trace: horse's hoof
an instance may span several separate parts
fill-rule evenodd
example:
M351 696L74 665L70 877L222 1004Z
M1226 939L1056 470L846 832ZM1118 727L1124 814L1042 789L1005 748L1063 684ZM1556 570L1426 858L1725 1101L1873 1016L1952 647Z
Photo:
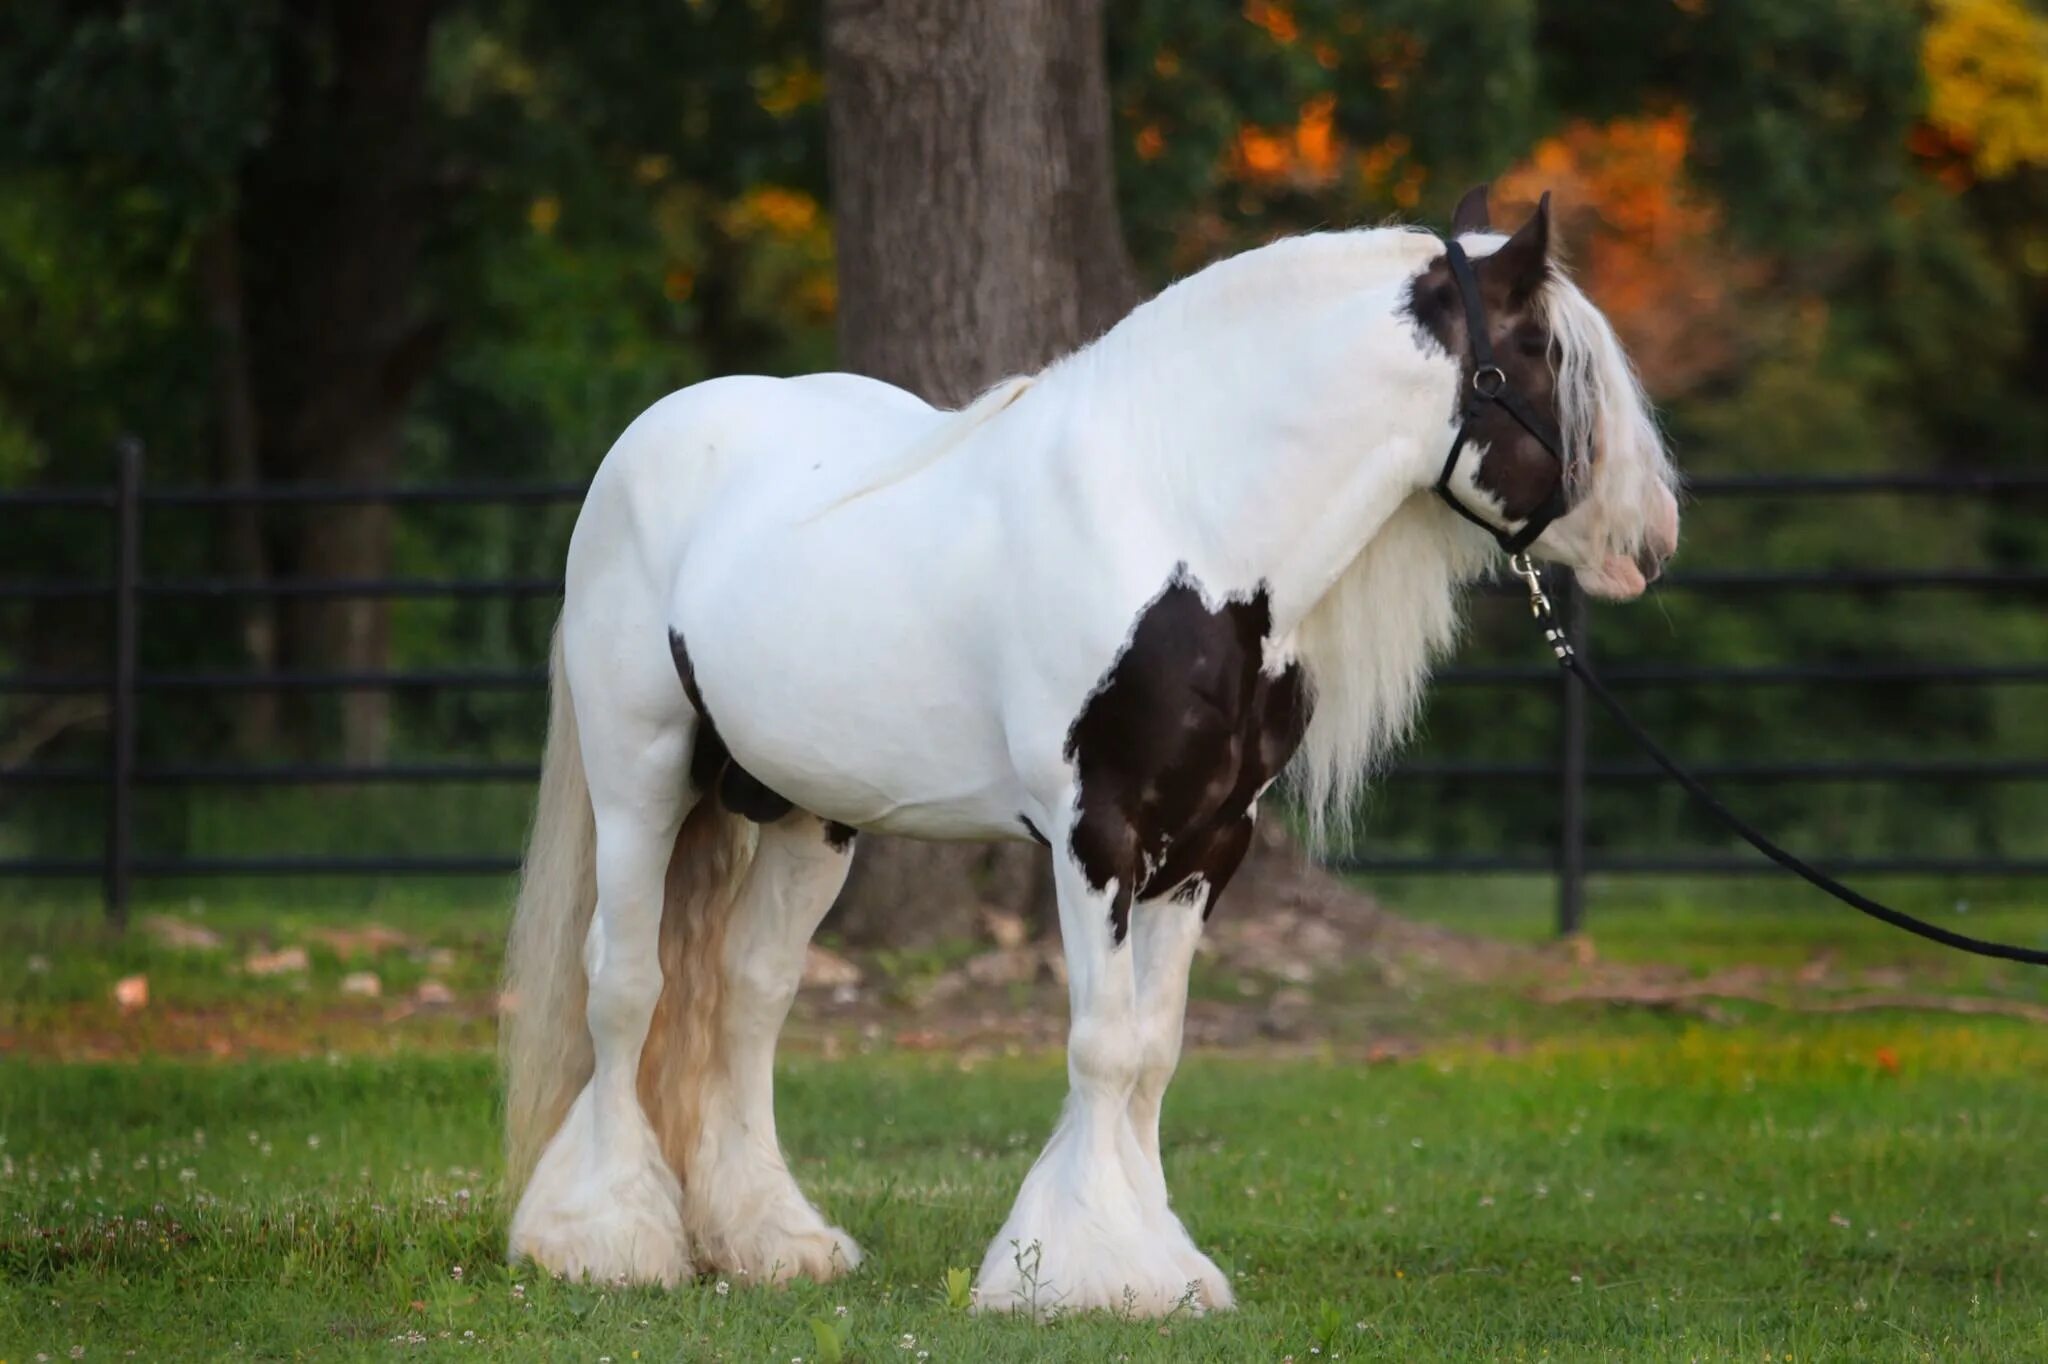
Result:
M741 1241L727 1240L722 1244L708 1243L703 1246L705 1257L721 1269L746 1282L780 1285L801 1277L822 1284L857 1270L865 1255L851 1236L835 1227L821 1225L815 1229L792 1234L753 1234Z
M605 1283L648 1284L673 1287L694 1277L695 1271L679 1219L656 1215L624 1216L613 1210L603 1214L542 1214L516 1220L509 1245L512 1262L529 1261L546 1271L569 1279Z

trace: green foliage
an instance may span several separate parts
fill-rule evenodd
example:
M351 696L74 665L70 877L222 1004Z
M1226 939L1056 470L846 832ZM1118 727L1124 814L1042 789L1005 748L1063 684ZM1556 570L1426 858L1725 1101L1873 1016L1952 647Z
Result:
M1695 195L1730 270L1731 355L1698 381L1659 396L1685 466L1696 474L2020 466L2048 442L2048 394L2035 375L2048 334L2048 172L2027 157L2031 124L1969 45L2029 21L2011 5L1937 6L1938 44L1922 9L1874 0L1696 0L1620 5L1574 0L1255 0L1213 6L1139 0L1109 12L1114 139L1126 226L1142 268L1155 283L1279 232L1446 212L1457 194L1576 131L1680 115L1690 137L1671 182L1606 184L1594 228L1644 238L1635 200ZM817 0L614 4L599 24L573 5L458 1L438 9L423 84L426 147L406 212L422 225L416 309L446 327L440 358L408 410L404 478L581 478L633 414L666 391L720 372L800 372L832 364L832 263ZM301 106L330 53L308 43L304 7L236 0L24 0L0 8L0 484L103 481L115 436L142 432L159 486L218 479L224 348L206 265L231 240L253 291L302 269L299 240L252 210L290 176L342 177ZM2048 655L2048 628L2030 595L1702 597L1673 591L1647 607L1598 613L1594 654L1604 660L2023 659ZM1646 693L1645 717L1681 751L1703 757L2048 752L2048 722L2025 688ZM2048 562L2048 520L2018 504L1873 498L1843 505L1749 501L1692 508L1681 568L2023 566ZM1742 805L1796 841L1842 851L2039 852L2047 835L2034 786L1969 790L1745 789ZM407 511L396 528L393 572L423 577L553 573L574 513L563 509ZM1475 794L1439 787L1386 794L1366 825L1382 848L1496 851L1545 841L1555 805L1540 786ZM364 836L354 812L321 828L317 804L164 793L144 823L150 851L303 849ZM530 663L544 648L547 602L406 602L391 614L395 665ZM401 698L394 714L400 754L519 757L538 740L539 710L528 695ZM1424 754L1548 758L1553 695L1437 691ZM90 609L0 605L0 667L98 668L104 624ZM143 658L150 667L241 667L243 635L231 602L151 603ZM0 577L99 576L108 548L96 518L36 516L0 539ZM144 719L145 758L217 757L234 735L229 703L163 697ZM519 816L494 798L452 819L394 797L385 814L396 843L501 847ZM1625 786L1596 797L1595 827L1615 842L1681 844L1703 833L1668 795ZM145 533L148 571L168 577L231 571L220 520L165 513ZM100 817L88 791L4 811L13 850L90 849ZM1513 612L1482 605L1466 659L1525 662L1537 656ZM81 726L38 758L95 762L98 734ZM287 718L310 754L335 726L317 705ZM1648 275L1678 310L1705 273ZM295 544L307 522L286 511L264 523L271 543ZM1967 142L1985 119L2010 132L1994 157Z
M830 1318L810 1316L809 1324L815 1344L816 1358L820 1364L839 1364L847 1358L846 1351L851 1331L851 1322L844 1317Z

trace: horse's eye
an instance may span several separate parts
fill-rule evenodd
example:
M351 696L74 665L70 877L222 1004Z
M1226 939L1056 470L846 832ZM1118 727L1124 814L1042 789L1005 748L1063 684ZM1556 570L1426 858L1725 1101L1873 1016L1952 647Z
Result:
M1540 359L1548 355L1550 348L1550 337L1539 328L1525 327L1517 329L1515 340L1517 348L1522 355L1534 359Z

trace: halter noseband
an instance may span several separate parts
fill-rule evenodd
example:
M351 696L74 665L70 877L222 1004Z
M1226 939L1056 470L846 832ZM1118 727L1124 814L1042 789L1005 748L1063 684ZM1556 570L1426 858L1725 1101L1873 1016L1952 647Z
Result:
M1564 475L1569 465L1559 432L1512 387L1495 359L1476 276L1469 259L1456 239L1446 239L1446 254L1464 306L1473 370L1470 388L1460 407L1460 426L1434 490L1455 512L1492 535L1508 555L1520 555L1556 520L1568 511ZM1477 418L1487 402L1497 404L1556 458L1560 468L1560 479L1547 500L1530 514L1519 531L1502 530L1457 499L1450 482Z

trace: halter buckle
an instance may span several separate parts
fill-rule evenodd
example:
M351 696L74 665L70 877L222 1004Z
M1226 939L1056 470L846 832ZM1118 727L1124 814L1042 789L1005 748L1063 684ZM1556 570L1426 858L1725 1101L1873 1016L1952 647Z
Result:
M1472 377L1472 385L1475 391L1487 399L1495 399L1505 388L1507 380L1503 370L1498 365L1486 365L1475 370Z

